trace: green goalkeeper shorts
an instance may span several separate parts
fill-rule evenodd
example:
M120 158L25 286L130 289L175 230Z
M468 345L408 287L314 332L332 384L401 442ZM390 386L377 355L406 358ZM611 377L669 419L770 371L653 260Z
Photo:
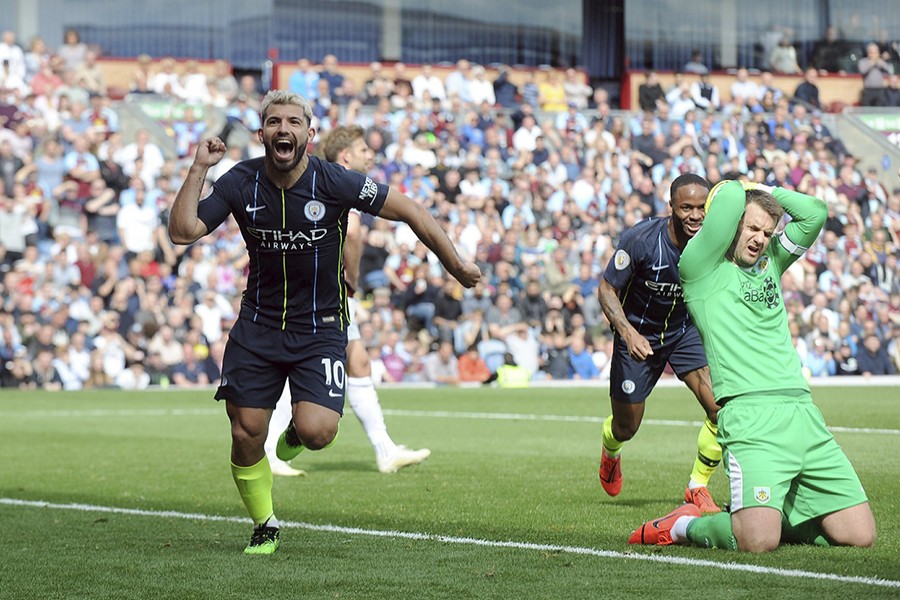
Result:
M718 415L718 439L724 450L723 456L730 483L732 512L749 507L770 507L781 511L792 525L866 502L867 497L849 460L826 427L822 414L809 397L766 396L749 398L743 397L727 402Z

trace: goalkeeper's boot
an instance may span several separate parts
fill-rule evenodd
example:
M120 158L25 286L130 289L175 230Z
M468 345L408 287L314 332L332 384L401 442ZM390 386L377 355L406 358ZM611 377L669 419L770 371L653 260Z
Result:
M293 422L291 422L278 438L276 446L276 455L278 459L286 462L291 460L305 449L298 437L294 427Z
M623 484L623 480L621 470L621 453L614 458L608 456L605 447L602 450L599 473L599 477L603 488L609 496L615 496L619 494Z
M278 527L269 527L267 522L255 527L252 534L250 542L244 550L244 554L259 555L269 555L274 553L280 545L280 532Z
M686 488L684 499L686 503L694 504L700 509L701 513L710 514L721 512L721 509L715 504L707 487L703 486L694 489Z
M628 541L629 544L657 545L670 545L674 543L671 534L671 530L678 518L685 516L698 517L701 515L700 510L696 505L687 503L681 505L665 516L655 520L646 522L643 525L633 532Z

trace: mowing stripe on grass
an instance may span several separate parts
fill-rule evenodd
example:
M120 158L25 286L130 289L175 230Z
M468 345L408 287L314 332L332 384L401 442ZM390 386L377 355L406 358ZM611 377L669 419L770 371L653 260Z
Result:
M303 529L315 531L428 541L496 548L557 552L606 558L636 560L695 567L705 567L731 571L738 571L783 577L823 580L890 588L900 588L900 581L882 579L874 577L848 576L791 569L784 569L737 563L635 553L625 553L585 547L565 546L509 541L497 541L473 538L437 535L422 533L365 529L332 525L319 525L302 522L280 521L281 527ZM11 498L0 498L0 504L12 506L115 514L248 524L253 524L248 518L169 511L157 511L72 503L62 504L39 501L30 501Z
M65 418L88 417L138 417L191 416L224 416L224 409L200 408L198 409L112 409L0 411L0 416L11 418ZM498 420L590 423L603 423L606 417L512 413L502 413L447 411L434 411L391 409L383 409L384 414L390 416L436 418L479 419ZM900 435L900 429L856 428L837 426L827 428L834 433L880 434L889 435ZM644 419L642 424L654 426L699 427L704 423L699 421ZM345 412L353 412L349 409Z
M593 423L603 423L606 417L529 414L504 413L434 411L388 409L383 409L383 414L391 416L425 417L438 418L456 418L510 420L572 422ZM833 432L896 435L900 435L900 429L854 428L835 426L827 428ZM664 420L656 419L644 419L641 424L648 425L688 427L698 427L702 425L703 421Z

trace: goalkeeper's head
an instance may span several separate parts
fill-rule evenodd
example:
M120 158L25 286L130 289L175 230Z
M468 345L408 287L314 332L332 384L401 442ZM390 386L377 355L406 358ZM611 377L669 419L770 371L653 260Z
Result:
M765 253L779 222L784 214L784 209L771 193L762 189L747 189L746 194L746 205L744 214L738 226L736 234L730 250L730 257L740 267L747 268L755 265Z

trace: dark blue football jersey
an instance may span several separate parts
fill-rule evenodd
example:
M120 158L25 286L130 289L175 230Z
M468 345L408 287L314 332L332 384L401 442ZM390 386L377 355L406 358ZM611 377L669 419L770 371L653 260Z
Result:
M689 327L694 327L685 306L677 267L681 252L670 239L668 232L669 217L648 219L640 222L624 233L617 249L604 272L604 279L619 291L619 298L629 322L655 346L662 346L677 339Z
M348 211L354 208L376 216L383 207L389 188L358 172L346 170L341 166L310 156L307 170L290 189L282 190L267 180L263 158L242 161L217 180L210 195L199 202L198 215L211 233L232 213L240 228L250 257L247 289L243 292L241 316L271 327L314 333L321 327L345 329L349 321L346 290L343 277L343 251Z

